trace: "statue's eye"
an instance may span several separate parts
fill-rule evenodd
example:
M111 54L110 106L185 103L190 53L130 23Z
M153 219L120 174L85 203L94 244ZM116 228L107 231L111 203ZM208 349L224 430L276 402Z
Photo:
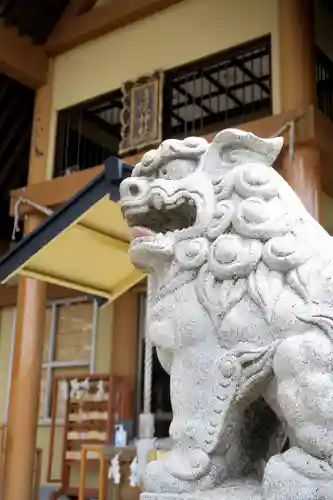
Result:
M172 178L172 169L168 168L167 164L166 166L164 166L159 169L157 177L160 178L168 179ZM171 177L170 175L171 173Z
M195 171L197 167L197 162L190 159L177 159L169 161L166 165L161 166L158 172L158 177L160 178L172 180L179 180L186 177Z

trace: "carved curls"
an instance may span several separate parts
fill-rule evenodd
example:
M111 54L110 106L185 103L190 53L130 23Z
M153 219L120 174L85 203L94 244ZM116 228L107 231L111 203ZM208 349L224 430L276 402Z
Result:
M283 236L273 238L266 243L263 249L262 258L266 265L273 270L285 273L294 269L305 263L311 256L311 252L309 246L306 244L301 236L296 234L289 233Z
M171 139L162 142L158 149L151 150L144 154L140 162L136 166L133 171L133 176L148 175L157 170L162 166L171 161L177 159L182 159L195 160L199 161L201 156L207 151L208 143L204 138L196 137L189 137L183 140Z
M259 198L252 197L241 202L238 206L232 221L234 228L238 234L246 237L259 239L264 241L276 236L282 236L292 229L292 220L288 213L281 211L276 205L272 205Z
M234 234L225 234L218 237L211 247L208 257L208 263L209 269L215 277L221 280L239 279L248 276L257 266L260 260L262 244L258 241L254 240L246 240Z

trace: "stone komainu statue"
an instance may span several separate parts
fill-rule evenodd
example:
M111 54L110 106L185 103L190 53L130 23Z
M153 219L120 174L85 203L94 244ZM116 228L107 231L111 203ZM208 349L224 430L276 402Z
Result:
M281 138L263 139L233 128L219 132L210 145L202 138L173 139L163 142L158 149L148 152L121 186L122 213L134 231L130 254L133 264L149 272L149 320L148 335L156 347L161 364L170 375L173 418L170 429L173 448L166 458L149 464L145 480L146 491L160 495L187 493L200 497L233 486L230 497L243 499L262 498L266 500L333 500L333 247L330 236L308 213L292 189L272 167L284 142Z

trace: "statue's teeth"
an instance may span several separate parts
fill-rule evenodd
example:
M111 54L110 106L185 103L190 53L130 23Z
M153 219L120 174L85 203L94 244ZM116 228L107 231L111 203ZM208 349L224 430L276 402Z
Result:
M154 196L154 197L152 201L154 206L157 210L161 210L161 209L163 205L163 200L161 196L158 195Z

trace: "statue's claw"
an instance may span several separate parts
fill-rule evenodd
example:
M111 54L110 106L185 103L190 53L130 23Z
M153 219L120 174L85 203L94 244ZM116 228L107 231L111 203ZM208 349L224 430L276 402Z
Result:
M204 451L196 449L186 453L177 450L173 450L163 459L149 463L146 472L144 481L145 491L154 492L181 492L183 493L210 489L219 485L224 477L225 466L223 458L215 458L211 459Z
M304 499L313 500L333 500L333 469L324 461L311 456L298 448L292 448L283 454L272 457L269 461L266 467L263 484L263 495L266 500Z

